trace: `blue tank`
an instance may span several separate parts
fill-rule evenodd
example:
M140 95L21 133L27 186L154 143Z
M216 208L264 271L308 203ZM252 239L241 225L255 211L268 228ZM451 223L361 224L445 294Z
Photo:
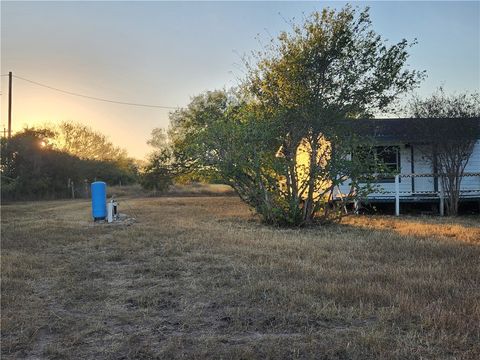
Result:
M95 222L97 220L102 220L106 218L107 214L106 205L106 182L96 181L91 184L92 209L92 216Z

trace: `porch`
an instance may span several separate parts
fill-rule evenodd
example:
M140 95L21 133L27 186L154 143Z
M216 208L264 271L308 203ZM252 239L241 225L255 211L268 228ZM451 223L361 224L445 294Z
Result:
M378 189L370 194L365 199L359 199L353 202L355 207L358 208L361 202L376 203L395 203L395 215L399 217L401 209L401 203L438 203L439 214L443 217L445 209L445 200L447 196L446 192L442 187L441 175L429 173L427 174L400 174L396 175L392 184L384 185L378 183ZM464 173L462 179L460 194L460 202L480 201L480 173ZM339 188L334 199L342 201L348 199L348 195L342 193ZM411 183L411 186L401 186L406 182ZM406 181L401 179L411 179Z

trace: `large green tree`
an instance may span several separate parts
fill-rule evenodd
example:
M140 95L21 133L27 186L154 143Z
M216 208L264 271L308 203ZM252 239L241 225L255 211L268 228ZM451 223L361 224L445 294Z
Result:
M360 194L357 180L365 168L357 158L348 156L359 143L346 129L346 119L371 116L378 112L387 111L399 95L412 89L423 78L423 73L407 69L408 49L411 45L405 40L389 46L373 29L367 9L359 11L347 6L339 11L326 9L312 14L301 25L293 25L290 31L281 33L266 49L255 54L255 60L247 65L248 75L242 87L242 97L233 98L224 92L207 93L195 98L187 108L172 113L172 136L175 148L180 148L178 159L184 159L186 163L215 171L270 223L296 225L310 224L316 218L327 219L332 214L329 204L336 186L349 177L352 181L352 194Z
M265 200L266 192L269 187L266 183L277 183L276 172L271 170L283 160L275 156L280 144L276 131L268 120L259 118L255 107L243 100L236 93L223 91L211 91L194 97L188 107L176 111L171 114L170 138L172 142L176 168L187 173L194 173L205 179L213 179L232 186L243 200L255 208L268 221L273 222L274 217L267 214L273 208L265 206Z
M326 209L325 202L337 181L342 181L349 172L342 161L346 156L345 150L351 151L352 136L346 136L345 119L354 119L360 117L370 117L375 114L387 111L399 95L412 89L423 78L423 73L407 69L408 49L411 45L405 40L389 46L373 29L368 10L359 11L347 6L339 11L326 9L312 14L301 25L292 25L291 31L281 33L267 49L256 54L257 62L250 66L246 90L266 116L273 118L282 129L282 144L281 151L286 163L285 173L288 202L301 210L303 223L310 223L321 208ZM297 159L299 146L304 144L309 160L300 173ZM299 172L303 177L307 173L308 181L300 181ZM324 146L326 141L331 146Z

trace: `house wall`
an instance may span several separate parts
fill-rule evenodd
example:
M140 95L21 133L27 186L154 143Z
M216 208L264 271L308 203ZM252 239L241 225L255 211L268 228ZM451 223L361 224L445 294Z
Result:
M435 173L431 162L426 155L431 152L430 146L413 145L414 161L414 169L413 173L418 174L430 174ZM414 184L412 189L414 193L421 194L430 193L435 191L435 187L434 176L430 177L416 177L410 178Z
M405 144L387 144L390 145L399 146L400 156L400 167L401 173L406 174L411 173L411 152L410 147L406 147ZM376 191L370 194L369 197L374 198L390 197L394 196L395 188L394 182L388 182L384 183L380 183L376 184L375 189ZM399 187L400 192L408 193L411 192L411 178L401 178L400 182ZM345 195L349 193L350 189L350 183L347 179L343 184L339 186L340 192Z
M480 140L478 140L475 145L471 156L465 168L465 173L480 173ZM480 176L476 176L474 177L465 177L462 179L461 188L463 190L475 190L475 193L467 193L464 195L476 195L476 196L480 195Z
M403 144L393 144L399 146L400 160L400 173L405 174L411 173L411 152L410 147L407 147ZM369 197L375 198L388 197L394 196L395 192L395 182L390 182L388 183L378 183L376 186L377 191L370 194ZM399 189L400 193L410 193L412 188L411 185L411 178L400 178Z
M431 164L425 154L428 150L426 146L413 145L414 165L414 174L430 174L434 172ZM412 174L411 147L406 147L405 144L387 144L390 145L396 145L400 147L400 166L401 174ZM413 187L415 193L419 195L435 191L434 181L433 177L413 177L414 184ZM480 196L480 175L473 177L465 177L462 179L461 190L475 190L475 192L466 192L461 196ZM478 140L475 145L473 152L465 169L465 173L480 173L480 140ZM395 196L395 183L380 183L376 185L377 191L370 194L368 198L387 198ZM412 177L401 178L399 186L400 196L407 196L412 194ZM343 196L348 194L350 190L350 183L348 180L338 187Z

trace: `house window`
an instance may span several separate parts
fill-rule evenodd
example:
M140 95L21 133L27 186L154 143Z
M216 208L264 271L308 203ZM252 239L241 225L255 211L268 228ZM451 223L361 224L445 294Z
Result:
M376 177L376 182L394 182L396 173L400 173L400 148L397 146L375 146L370 148L364 147L359 148L355 155L356 157L364 168L365 173L372 174L387 174L385 175Z
M378 163L380 168L378 172L385 172L395 174L400 172L400 150L398 146L376 146L374 149L374 153L376 158L376 162ZM380 179L380 182L393 182L396 176L392 175L393 176L387 176Z

